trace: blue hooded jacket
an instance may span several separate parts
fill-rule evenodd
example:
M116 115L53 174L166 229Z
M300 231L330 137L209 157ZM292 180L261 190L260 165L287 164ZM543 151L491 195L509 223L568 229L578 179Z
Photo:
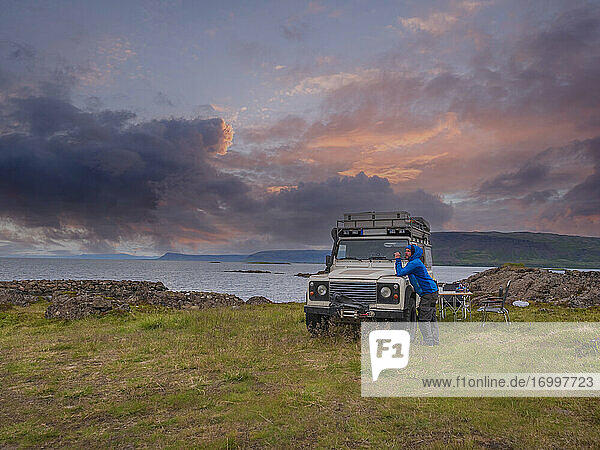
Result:
M434 293L438 291L437 283L430 277L425 266L420 258L423 254L423 249L415 245L411 245L408 247L411 251L412 255L405 267L402 269L401 258L396 259L395 267L397 276L404 276L408 275L410 281L416 293L420 296L426 294Z

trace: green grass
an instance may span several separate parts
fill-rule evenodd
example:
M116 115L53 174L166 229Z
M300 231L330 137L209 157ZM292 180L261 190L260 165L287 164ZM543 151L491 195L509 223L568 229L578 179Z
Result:
M306 331L301 304L286 304L176 312L155 307L134 307L131 314L93 317L71 322L43 319L45 304L39 303L26 308L14 307L0 312L0 446L185 447L194 446L220 448L249 447L432 447L436 448L595 447L600 440L600 400L579 398L368 398L360 397L360 342L341 332L327 337L311 338ZM600 308L578 310L534 303L530 308L511 308L512 320L600 320Z
M525 264L521 263L507 262L502 265L502 267L506 267L514 269L523 268L527 267L526 266Z

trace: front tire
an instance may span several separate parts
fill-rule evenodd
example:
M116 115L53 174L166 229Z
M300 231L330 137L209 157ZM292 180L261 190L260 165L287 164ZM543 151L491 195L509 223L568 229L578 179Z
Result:
M329 317L324 315L311 313L306 313L306 323L307 329L311 335L315 336L327 332L329 328Z

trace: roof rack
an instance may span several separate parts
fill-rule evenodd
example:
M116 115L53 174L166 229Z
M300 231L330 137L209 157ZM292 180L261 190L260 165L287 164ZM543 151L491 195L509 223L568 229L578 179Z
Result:
M371 212L345 213L342 219L337 220L337 225L335 234L340 237L345 236L373 236L377 235L410 236L413 240L425 244L430 244L430 224L422 217L413 217L406 211L396 211L394 212Z

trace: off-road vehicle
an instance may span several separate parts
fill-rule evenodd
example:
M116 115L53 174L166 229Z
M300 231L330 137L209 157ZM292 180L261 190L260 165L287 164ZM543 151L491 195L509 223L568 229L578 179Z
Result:
M408 244L420 245L424 251L423 262L431 273L432 259L429 223L421 217L413 217L406 211L392 212L374 212L346 213L332 230L333 245L331 255L326 255L326 273L309 276L305 309L307 329L313 334L326 330L332 321L351 322L357 323L361 320L407 322L413 334L416 324L416 308L420 300L407 277L396 277L394 252L399 252L404 259L404 249Z

